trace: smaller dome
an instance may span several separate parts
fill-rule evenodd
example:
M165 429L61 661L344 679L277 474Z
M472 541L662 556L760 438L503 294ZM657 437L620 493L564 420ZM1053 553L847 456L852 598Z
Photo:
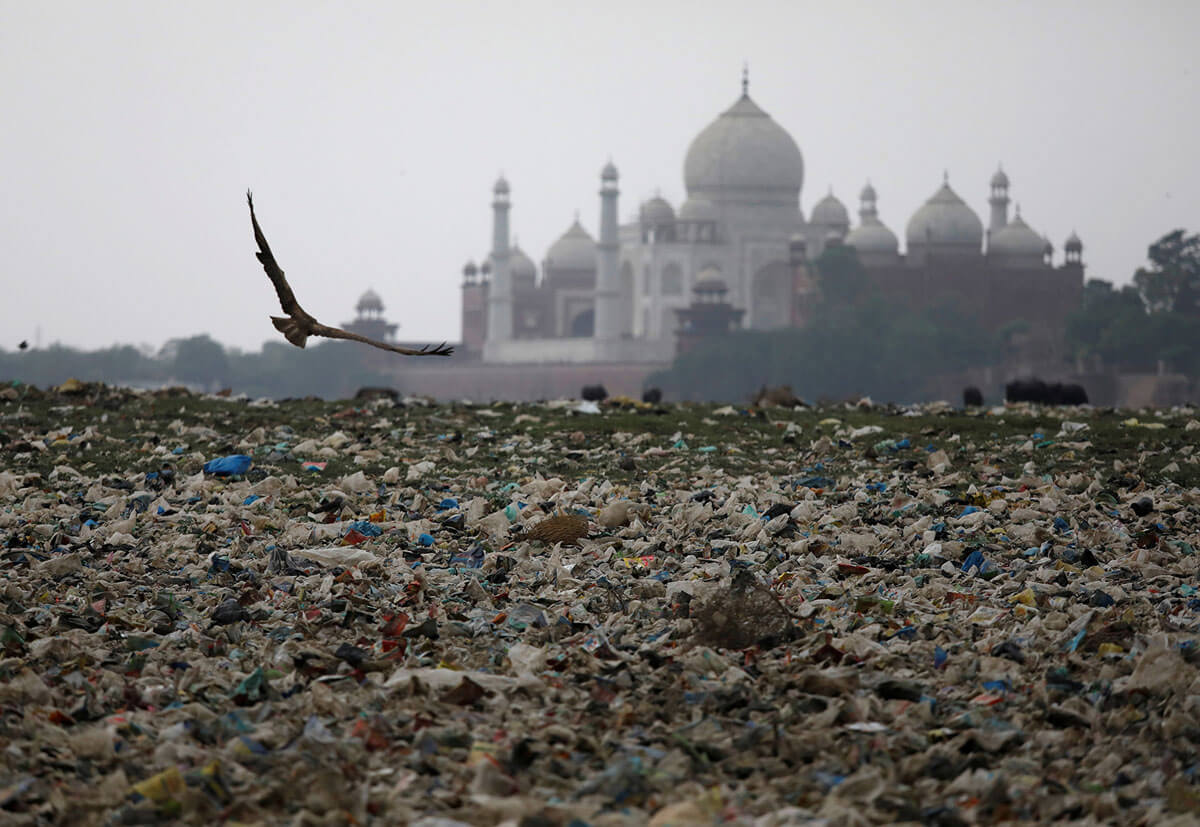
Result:
M676 219L674 210L668 202L659 195L642 204L639 213L641 223L652 226L674 225Z
M601 174L602 180L617 180L618 176L618 170L610 159L603 168Z
M1001 166L997 170L992 177L990 182L992 187L1001 188L1005 188L1009 186L1009 179L1007 175L1003 170Z
M509 185L506 179L502 176L500 176L495 183L493 190L495 194L500 195L502 194L507 195L510 191Z
M486 278L492 271L492 266L490 258L484 258L479 267L479 271L480 275Z
M1064 248L1066 252L1081 252L1083 246L1081 241L1075 231L1072 231L1071 235L1067 238Z
M476 264L472 261L468 261L463 269L464 276L471 277L477 275L478 271Z
M692 289L693 293L704 295L720 295L728 292L728 286L724 280L715 275L710 275L706 277L701 278L694 284Z
M533 260L516 245L511 248L509 265L510 273L513 279L532 279L536 278L537 269Z
M982 243L983 235L983 225L977 214L945 183L912 215L905 230L910 251L914 246L932 245L966 249L970 248L977 253Z
M879 253L894 254L898 253L899 245L897 235L876 218L869 218L864 220L845 237L844 243L855 248L859 253Z
M594 270L596 266L596 243L576 219L572 225L548 250L545 263L546 269L565 270Z
M1045 242L1022 218L1018 210L1013 220L995 232L989 239L988 250L989 255L1043 257Z
M360 312L369 311L375 311L382 312L384 307L380 296L369 288L360 298L356 305L356 310Z
M869 181L860 192L860 200L865 201L877 201L877 194L875 189Z
M685 200L680 209L678 215L679 220L690 222L713 222L718 220L718 214L716 206L710 201L706 199L693 197Z
M850 223L848 211L844 205L831 192L814 206L811 219L811 223L823 225L827 227L836 227L847 228Z

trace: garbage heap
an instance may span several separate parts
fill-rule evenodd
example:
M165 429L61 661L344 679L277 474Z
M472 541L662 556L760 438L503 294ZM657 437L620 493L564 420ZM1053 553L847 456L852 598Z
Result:
M426 400L280 403L77 384L47 391L12 384L0 391L0 749L0 813L5 824L263 824L760 825L924 823L945 825L1064 820L1127 824L1191 824L1200 815L1197 549L1200 502L1195 410L1123 411L1012 406L967 413L943 405L800 408L576 403L436 405Z

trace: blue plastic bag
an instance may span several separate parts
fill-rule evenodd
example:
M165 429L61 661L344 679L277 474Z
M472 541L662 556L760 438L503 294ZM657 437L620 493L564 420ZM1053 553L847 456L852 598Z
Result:
M208 461L203 466L203 472L220 476L227 475L242 475L250 468L252 461L250 456L239 454L235 454Z

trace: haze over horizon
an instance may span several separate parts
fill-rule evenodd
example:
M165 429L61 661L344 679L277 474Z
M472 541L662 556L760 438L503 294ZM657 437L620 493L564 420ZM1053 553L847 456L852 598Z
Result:
M512 186L514 236L536 262L575 216L596 236L600 168L610 157L620 170L622 220L658 191L677 207L684 197L682 164L690 140L738 97L743 63L749 63L750 96L796 139L806 162L801 204L805 217L831 186L857 220L858 192L869 178L879 193L880 218L902 238L908 218L940 185L943 175L986 223L989 177L1002 162L1024 220L1055 243L1057 261L1072 229L1082 237L1088 276L1127 284L1152 241L1176 227L1200 232L1200 119L1195 110L1194 32L1200 30L1200 4L1186 2L957 4L812 3L612 2L603 6L535 1L509 7L478 3L22 3L0 0L1 152L5 190L0 216L5 295L0 314L6 351L25 338L89 348L208 334L225 344L255 351L266 341L282 341L267 320L279 307L254 254L244 191L251 187L265 233L304 307L328 324L346 322L365 289L378 291L403 340L458 339L461 266L489 252L491 186L501 172Z

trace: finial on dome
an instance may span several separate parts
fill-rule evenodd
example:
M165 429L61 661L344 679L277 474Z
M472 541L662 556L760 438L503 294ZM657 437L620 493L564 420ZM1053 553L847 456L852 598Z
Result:
M743 62L742 82L741 80L742 88L742 96L748 96L748 62Z
M944 169L943 174L943 183L948 186L948 169Z

